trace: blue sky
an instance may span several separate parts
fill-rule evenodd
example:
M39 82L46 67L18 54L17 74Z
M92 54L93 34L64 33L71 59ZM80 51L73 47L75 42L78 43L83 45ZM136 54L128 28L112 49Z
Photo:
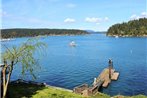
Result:
M147 17L147 4L146 0L3 0L1 1L0 10L1 23L1 28L51 28L78 29L82 29L100 31L105 31L112 25L116 23L119 23L133 19L137 19L141 17Z

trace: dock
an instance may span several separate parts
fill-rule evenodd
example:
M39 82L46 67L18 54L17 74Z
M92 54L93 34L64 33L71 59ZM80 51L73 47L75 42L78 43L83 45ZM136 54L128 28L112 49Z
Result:
M109 64L108 68L106 68L101 72L97 78L94 78L94 81L91 88L90 86L89 88L88 84L83 84L74 88L73 91L74 92L78 94L80 94L84 96L88 96L96 94L99 90L100 87L104 87L104 88L108 87L108 86L111 82L113 79L114 81L118 80L119 74L119 72L115 71L114 67L113 69L113 64L112 60L109 60Z
M101 72L101 74L96 78L96 81L94 81L93 85L97 85L100 81L103 81L102 87L107 87L111 83L111 80L117 80L119 76L119 72L115 72L115 69L111 69L111 76L109 75L109 68L106 68ZM110 77L111 77L111 78Z
M117 80L119 76L119 72L115 72L115 74L114 72L111 78L111 80Z

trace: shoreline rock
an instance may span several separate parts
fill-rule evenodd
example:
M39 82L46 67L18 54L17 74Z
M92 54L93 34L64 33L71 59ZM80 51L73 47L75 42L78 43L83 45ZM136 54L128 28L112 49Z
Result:
M57 89L64 90L69 92L73 92L73 90L68 89L60 87L52 86L45 83L43 83L32 81L27 81L22 79L18 79L18 80L11 81L10 84L30 84L40 86L51 87Z

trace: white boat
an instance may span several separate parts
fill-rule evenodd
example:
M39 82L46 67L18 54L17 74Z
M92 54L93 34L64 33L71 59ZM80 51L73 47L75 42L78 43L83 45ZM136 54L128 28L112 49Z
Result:
M115 36L115 38L118 38L120 36Z
M73 47L77 46L76 45L76 44L73 40L72 43L71 41L69 45Z

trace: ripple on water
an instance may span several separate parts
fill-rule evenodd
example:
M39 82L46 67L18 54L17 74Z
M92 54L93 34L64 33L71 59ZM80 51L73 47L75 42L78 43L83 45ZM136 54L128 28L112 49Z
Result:
M42 56L40 60L41 68L39 72L37 72L38 77L40 78L35 81L44 82L45 82L50 85L62 87L72 89L76 86L85 83L91 84L92 83L94 78L98 76L102 70L108 66L107 61L110 58L112 58L114 62L114 66L116 70L120 72L120 75L118 80L117 81L113 81L108 87L109 88L103 88L101 91L108 94L113 95L119 94L128 95L144 94L147 95L147 82L146 84L147 78L147 67L146 58L147 54L146 50L146 42L147 38L120 38L116 39L112 37L107 37L104 35L98 34L100 35L96 34L95 35L79 36L59 36L53 37L49 36L44 39L42 39L42 41L48 44L48 48L46 50L45 56ZM2 42L2 44L4 44L9 47L13 45L18 45L28 39L26 38L21 38L17 39L16 37L16 40L12 42ZM18 74L20 70L20 68L16 68L13 74L12 75L12 79L16 79L20 76ZM73 40L78 44L77 47L70 48L68 44L72 40ZM3 47L1 51L4 51ZM36 55L37 59L39 55ZM132 50L132 52L129 51Z

